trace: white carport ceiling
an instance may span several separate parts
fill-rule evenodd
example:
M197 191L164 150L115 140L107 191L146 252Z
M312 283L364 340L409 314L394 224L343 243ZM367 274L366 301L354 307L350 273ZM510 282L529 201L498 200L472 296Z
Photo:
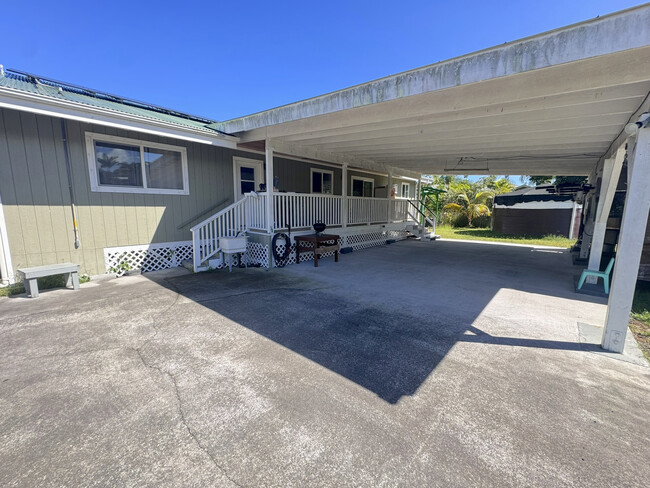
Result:
M301 155L336 161L364 161L421 173L500 174L589 174L600 157L604 155L632 117L647 109L650 86L650 4L494 48L256 114L217 124L218 129L240 136L243 141L271 140L272 144Z

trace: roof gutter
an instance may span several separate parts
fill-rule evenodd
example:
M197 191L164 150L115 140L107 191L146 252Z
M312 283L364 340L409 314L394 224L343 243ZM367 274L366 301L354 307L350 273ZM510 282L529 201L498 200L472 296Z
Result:
M21 92L0 86L0 107L83 122L139 132L197 143L212 145L233 149L237 149L238 137L217 133L212 134L201 131L155 121L142 117L122 113L108 109L103 109L65 100L57 100L31 93Z

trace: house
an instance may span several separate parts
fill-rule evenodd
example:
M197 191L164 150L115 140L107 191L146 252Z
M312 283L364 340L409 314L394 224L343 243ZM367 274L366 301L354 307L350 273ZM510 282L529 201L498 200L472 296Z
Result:
M643 247L650 197L650 8L647 4L248 116L218 122L15 71L0 71L0 272L4 281L13 281L16 267L63 261L79 262L87 274L136 267L146 270L176 265L191 255L195 269L207 268L219 253L219 238L247 232L251 260L271 267L271 237L279 231L311 232L310 226L319 219L337 230L344 246L361 248L422 232L416 201L423 174L585 175L596 189L587 196L580 251L592 270L599 269L609 214L623 163L627 161L627 185L602 347L616 352L622 350Z
M498 233L510 235L560 235L570 238L577 237L580 227L582 212L582 204L578 203L575 193L557 193L554 186L520 187L511 192L495 196L493 206L491 224L492 230Z
M2 279L6 282L14 281L16 268L69 261L81 264L81 271L92 275L138 268L147 271L177 266L194 255L197 269L208 267L208 260L219 256L218 238L249 230L249 259L264 266L272 265L269 247L274 232L310 233L313 222L322 221L342 236L342 245L361 248L408 236L417 226L417 206L412 203L420 181L412 172L408 175L382 173L383 167L363 168L295 157L279 153L274 156L273 221L267 220L264 207L268 193L259 190L266 180L263 148L236 144L238 139L213 128L215 121L3 68L0 72L0 92L4 98L0 110L0 176Z

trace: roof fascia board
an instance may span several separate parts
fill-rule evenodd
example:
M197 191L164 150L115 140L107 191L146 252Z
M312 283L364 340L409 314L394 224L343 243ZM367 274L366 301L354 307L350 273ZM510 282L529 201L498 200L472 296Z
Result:
M53 100L43 96L22 92L0 87L0 107L77 121L144 133L192 142L236 149L239 138L228 135L211 135L202 131L180 128L174 125L156 122L145 118L94 107L68 101Z
M237 133L288 122L449 88L503 77L650 45L650 3L551 31L442 62L390 76L320 96L228 121L216 123L210 126L228 133Z

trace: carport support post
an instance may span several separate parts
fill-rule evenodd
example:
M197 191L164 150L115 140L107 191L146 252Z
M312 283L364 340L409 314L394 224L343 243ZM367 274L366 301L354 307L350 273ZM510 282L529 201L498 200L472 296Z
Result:
M604 349L615 352L623 351L636 284L650 206L650 137L650 126L638 130L635 147L628 152L628 171L630 175L617 250L617 255L613 273L606 319L601 344ZM628 145L634 145L630 138Z
M626 152L625 142L618 149L614 158L606 159L604 163L600 193L594 224L589 257L588 270L599 271L601 261L607 222L612 204L614 198ZM596 283L596 277L590 276L585 280L589 283Z
M347 162L342 165L342 187L341 222L342 228L347 228L348 222L348 166Z
M593 235L594 222L595 218L594 206L596 201L595 191L587 194L583 207L583 213L582 217L583 221L582 236L579 258L582 260L586 260L589 256L589 252ZM588 182L590 185L595 186L597 182L597 172L595 169L589 177Z
M274 174L273 163L273 150L270 139L266 139L265 144L266 171L265 175L267 198L265 211L267 226L267 231L271 236L274 232L274 219L273 210L274 206L273 185ZM268 267L273 268L273 252L269 253Z
M388 222L392 222L393 218L392 217L392 206L391 202L392 182L393 180L392 175L393 177L392 172L389 171L387 177L387 220Z

